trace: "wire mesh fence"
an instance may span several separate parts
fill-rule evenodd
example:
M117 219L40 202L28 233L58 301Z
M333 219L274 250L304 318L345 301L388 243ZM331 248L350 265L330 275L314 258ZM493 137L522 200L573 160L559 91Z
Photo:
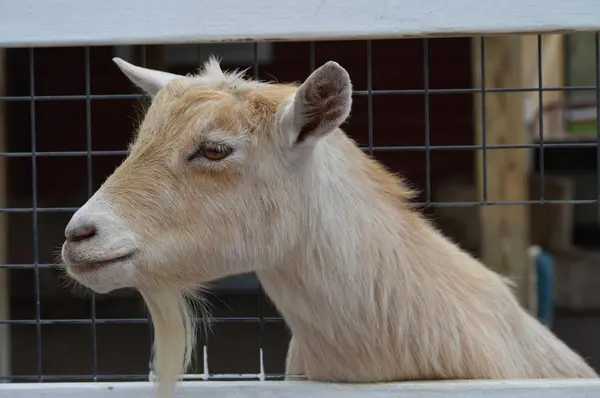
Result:
M354 83L355 112L345 128L364 150L407 177L422 193L413 204L427 211L440 206L473 206L550 204L597 205L600 194L600 133L583 140L554 142L544 138L544 92L594 92L596 111L600 104L599 36L595 33L595 84L543 87L543 37L537 36L537 87L474 87L470 76L479 72L483 83L485 70L471 71L471 45L479 46L480 64L486 64L486 42L485 38L425 39L340 42L278 43L271 60L283 59L276 68L259 62L259 43L250 44L252 56L244 66L231 62L229 66L249 67L248 74L260 79L301 80L327 59L335 59L348 68ZM8 74L16 79L0 97L7 110L7 150L0 154L10 172L6 203L0 210L8 219L8 234L18 227L24 231L8 242L14 252L0 268L10 273L11 313L0 322L11 329L13 372L1 376L3 381L148 380L151 333L148 316L140 306L120 313L113 301L92 295L84 299L66 292L61 299L44 299L45 280L62 290L59 273L62 266L55 261L55 250L62 242L62 232L71 214L99 187L103 180L126 155L125 144L130 137L126 135L103 144L102 137L112 133L111 118L121 119L119 130L134 129L138 105L147 99L124 84L124 80L106 87L118 87L118 93L104 93L103 81L120 78L115 66L106 79L110 52L105 48L87 47L73 50L55 49L17 49L7 53L14 59ZM216 305L238 305L236 309L221 308L213 321L218 325L215 335L201 335L196 370L188 378L209 379L282 379L286 340L284 322L258 286L232 299L226 287L212 298ZM482 120L486 120L487 101L493 94L536 93L540 111L537 115L538 140L488 145L486 122L481 127L481 144L474 144L473 107L476 93L481 97ZM497 200L487 194L488 181L496 177L488 171L489 151L526 151L536 155L532 166L539 175L539 198L514 201ZM584 197L551 200L545 193L546 168L550 151L583 149L594 159L595 192ZM452 171L474 178L474 153L482 153L483 191L478 200L437 201L434 186ZM251 324L253 329L230 330L219 346L231 356L220 361L242 361L244 366L211 366L212 359L223 354L211 354L211 345L219 336L219 324L239 328ZM71 342L82 351L77 365L60 367L56 363L72 361ZM152 67L147 53L156 48L136 46L142 65ZM61 79L66 87L74 69L81 84L66 88L48 81ZM118 342L122 326L138 325L128 332L127 342ZM66 192L48 200L53 183ZM198 64L208 55L200 44L196 47ZM146 346L146 351L127 352L132 343ZM198 65L181 66L182 72L190 72ZM20 200L11 197L12 190L19 190ZM595 119L596 132L600 132L600 118ZM18 310L19 302L27 302L25 310ZM278 325L278 332L267 331L273 325ZM112 349L110 359L100 358ZM45 140L40 145L40 126ZM67 143L77 134L77 143ZM13 297L20 289L27 292ZM134 300L125 293L123 300ZM68 144L52 146L62 140ZM67 326L75 329L62 333ZM119 367L121 361L132 363ZM42 185L46 196L39 194ZM124 361L118 356L133 357ZM342 48L351 55L344 57ZM77 123L66 123L72 117ZM59 104L45 109L49 103Z

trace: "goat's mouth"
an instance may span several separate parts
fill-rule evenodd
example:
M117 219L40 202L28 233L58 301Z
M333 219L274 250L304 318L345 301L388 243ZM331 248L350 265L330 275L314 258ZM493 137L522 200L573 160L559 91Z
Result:
M134 256L136 252L134 251L123 255L107 259L95 261L90 261L74 263L69 264L67 268L70 268L78 273L87 273L96 271L103 268L125 262L131 260Z

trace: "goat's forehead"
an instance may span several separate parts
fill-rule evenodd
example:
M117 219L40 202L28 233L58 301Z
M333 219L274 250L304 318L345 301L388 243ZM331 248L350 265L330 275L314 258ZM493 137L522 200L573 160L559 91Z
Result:
M239 79L234 82L223 81L220 85L213 82L207 84L203 79L186 78L173 81L160 91L149 110L147 116L151 122L162 122L181 127L192 122L203 124L213 124L222 129L229 129L242 126L254 128L269 120L276 112L280 104L298 88L294 85L272 84L248 81Z
M242 101L225 92L212 89L194 88L182 93L164 90L157 96L148 110L143 124L152 130L159 129L166 129L174 132L184 129L209 127L223 129L231 129L239 126L246 117L245 112L246 104Z

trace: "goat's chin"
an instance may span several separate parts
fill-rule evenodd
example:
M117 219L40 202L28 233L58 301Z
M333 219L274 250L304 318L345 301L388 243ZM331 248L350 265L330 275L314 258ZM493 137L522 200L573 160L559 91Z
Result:
M98 266L93 266L73 264L67 264L66 270L68 276L84 286L99 294L106 294L119 289L133 287L135 284L135 275L134 264L129 261L118 261L120 262L109 263Z

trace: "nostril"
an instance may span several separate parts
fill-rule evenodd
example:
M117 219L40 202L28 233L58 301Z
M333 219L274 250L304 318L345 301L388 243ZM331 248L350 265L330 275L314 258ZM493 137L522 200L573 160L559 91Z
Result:
M71 242L78 242L86 240L91 238L95 236L97 232L96 226L91 225L83 225L67 231L66 235L66 239Z

